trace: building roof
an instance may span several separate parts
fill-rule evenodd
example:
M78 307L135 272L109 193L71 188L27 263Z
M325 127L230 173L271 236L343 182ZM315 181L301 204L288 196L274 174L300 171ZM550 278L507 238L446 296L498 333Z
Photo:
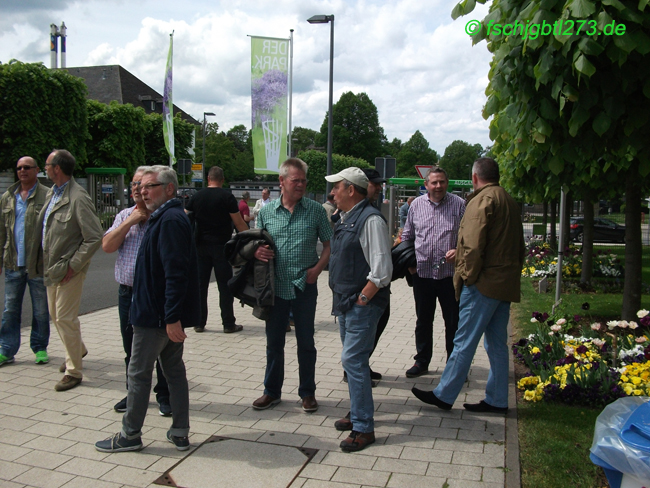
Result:
M162 113L162 95L150 87L120 65L99 66L64 68L69 74L82 78L85 82L88 89L88 98L107 104L114 100L123 105L129 103L136 107L142 107L146 113ZM175 105L174 106L174 114L180 114L182 119L196 125L201 125L198 121Z

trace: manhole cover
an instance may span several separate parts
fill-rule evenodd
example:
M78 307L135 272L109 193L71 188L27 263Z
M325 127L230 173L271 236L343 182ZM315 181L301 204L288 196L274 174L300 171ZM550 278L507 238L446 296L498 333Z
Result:
M315 454L318 450L249 441L216 436L212 436L189 455L169 470L154 483L173 487L194 488L233 487L262 488L284 488L289 486Z

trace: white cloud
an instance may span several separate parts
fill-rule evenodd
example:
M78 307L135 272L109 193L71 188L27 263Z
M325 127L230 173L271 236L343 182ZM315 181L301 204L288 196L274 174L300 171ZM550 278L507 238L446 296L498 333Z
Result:
M216 120L224 130L238 124L250 125L250 35L289 37L289 29L295 28L293 124L320 130L328 105L329 53L330 25L309 25L305 20L313 14L335 14L334 100L347 91L366 92L378 108L380 121L389 140L397 137L405 141L418 129L440 154L455 139L489 145L488 124L481 116L490 57L484 43L473 47L463 29L468 19L482 19L488 10L484 5L467 18L451 21L450 13L456 0L437 0L426 2L419 0L314 0L298 2L291 0L234 0L181 2L145 0L95 0L82 2L60 2L48 11L10 12L13 28L0 35L0 59L4 62L13 57L29 62L42 61L49 65L48 39L49 23L35 27L25 22L28 13L39 18L64 19L68 28L68 66L120 64L155 89L161 92L170 31L174 30L174 102L196 118L202 118L202 111L216 112ZM45 48L36 50L40 37Z

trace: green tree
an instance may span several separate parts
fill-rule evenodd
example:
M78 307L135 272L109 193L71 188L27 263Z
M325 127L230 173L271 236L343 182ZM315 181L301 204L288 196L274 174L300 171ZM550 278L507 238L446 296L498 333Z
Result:
M311 129L300 127L295 127L292 131L291 138L292 136L292 152L297 155L299 152L316 148L316 140L319 133L316 131Z
M251 132L246 130L244 125L235 126L227 132L219 131L219 123L207 123L206 128L205 148L206 152L205 172L214 165L223 168L226 183L237 181L255 179L251 136ZM197 140L197 148L203 148L203 140L201 136Z
M244 152L246 151L249 144L249 132L243 124L235 126L226 132L226 136L231 140L232 140L237 150Z
M169 156L164 143L162 123L162 114L152 113L145 116L148 120L147 130L144 141L145 153L145 160L147 165L169 165ZM197 126L185 121L178 114L174 116L174 134L175 156L178 159L193 159L191 154L193 137L194 132Z
M131 175L138 166L145 164L145 139L150 129L150 123L143 109L129 104L124 105L114 101L107 105L94 100L88 100L88 123L90 138L87 145L88 166L95 167L118 167L127 169L127 174Z
M384 144L383 155L389 155L393 157L397 158L403 146L402 141L398 138L394 138L393 140Z
M403 177L418 177L415 165L434 165L438 162L439 157L435 150L431 149L428 142L419 130L416 131L407 142L403 144L397 158L398 176Z
M333 153L351 156L363 159L367 162L374 162L375 158L382 155L382 149L386 141L383 128L379 124L377 108L366 93L355 94L351 92L345 92L333 107ZM328 115L327 113L316 142L319 147L327 147Z
M475 42L485 39L490 52L494 53L490 71L484 117L493 116L490 126L490 135L508 187L519 188L519 194L554 196L562 186L571 192L574 199L590 199L624 191L626 195L626 231L625 280L622 317L631 320L640 306L641 280L641 249L640 208L641 194L648 189L650 166L650 64L647 56L650 51L650 14L646 10L648 1L626 2L615 0L570 0L566 2L535 0L520 3L494 0ZM488 26L511 24L553 26L548 35L504 35L492 29L488 35ZM451 13L454 18L472 12L476 0L462 0Z
M325 193L326 189L326 180L325 180L327 161L327 154L320 151L312 150L300 152L297 156L304 161L309 166L307 177L308 180L307 191L314 193ZM332 160L333 174L339 172L348 167L355 166L355 167L364 168L370 167L366 161L361 159L337 154L332 154Z
M450 179L460 179L465 180L470 179L472 166L474 161L482 155L483 149L480 144L471 145L465 141L459 140L455 140L446 148L443 156L439 162L440 166L447 171Z
M7 64L0 64L0 169L14 168L16 162L20 157L28 155L34 157L41 166L54 147L69 150L76 158L78 171L85 166L87 160L86 151L86 142L88 135L86 96L86 86L83 80L72 76L61 70L51 70L39 63L30 64L12 60Z

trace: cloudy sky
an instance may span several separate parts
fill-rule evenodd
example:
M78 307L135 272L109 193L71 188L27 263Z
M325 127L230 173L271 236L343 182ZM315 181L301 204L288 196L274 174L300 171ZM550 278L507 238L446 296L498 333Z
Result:
M67 67L119 64L161 93L169 35L174 30L174 103L199 120L204 111L217 113L214 119L224 131L238 124L250 125L250 36L289 37L290 29L294 29L294 70L293 125L319 130L327 110L329 69L329 25L311 25L305 20L315 14L335 14L334 55L334 102L345 92L366 92L378 108L380 122L389 140L397 137L405 143L417 129L423 133L432 148L442 154L446 146L457 139L489 146L488 123L481 117L490 58L484 42L474 47L464 29L467 20L483 18L488 10L480 4L472 15L452 21L450 13L457 0L77 0L3 0L0 6L0 61L5 63L14 58L24 62L41 62L50 67L49 39L50 23L67 25Z

